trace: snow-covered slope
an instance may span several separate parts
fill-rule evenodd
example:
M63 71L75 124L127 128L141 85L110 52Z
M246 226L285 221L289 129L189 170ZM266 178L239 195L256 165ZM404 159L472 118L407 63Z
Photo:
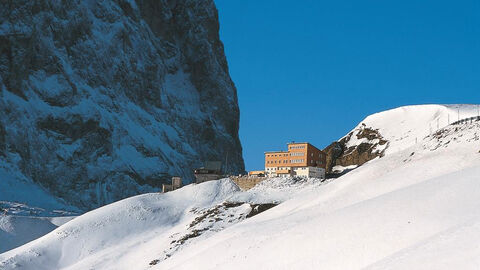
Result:
M19 246L38 238L50 232L59 226L75 218L71 216L65 217L46 217L24 216L4 215L0 215L0 253L1 253Z
M58 221L65 221L74 218L72 216L78 215L82 211L77 208L69 205L49 192L45 189L21 173L20 169L12 164L0 162L0 253L19 246L44 235L63 223Z
M19 248L1 255L0 268L5 269L15 268L18 263L28 269L60 269L64 268L77 269L117 269L120 264L125 269L133 269L132 264L138 263L146 266L158 256L163 246L169 245L172 240L167 238L177 230L191 222L192 208L200 208L215 205L239 189L232 181L225 180L205 183L201 185L190 185L174 192L141 195L120 201L89 212L60 227L47 235ZM29 266L28 261L37 261Z
M188 186L167 194L148 194L127 199L84 214L41 238L13 250L0 254L0 268L7 269L291 269L477 269L480 262L480 251L478 247L480 213L480 121L442 128L413 144L408 139L396 141L398 151L386 152L384 156L370 161L337 179L324 182L271 179L246 192L241 192L229 179ZM270 208L274 201L283 203L253 216L253 209L261 207L255 203L268 203ZM388 122L404 120L401 114L395 114ZM418 132L405 121L405 131ZM460 247L468 247L464 253Z
M328 153L327 162L327 167L332 171L334 166L340 166L344 167L353 166L358 166L368 161L386 154L401 151L421 141L427 136L442 128L458 120L479 115L479 105L457 104L459 105L435 105L417 105L401 107L381 112L368 116L362 121L350 132L345 136L325 149Z
M202 269L243 269L255 266L259 269L363 269L369 267L373 269L477 269L480 262L480 251L478 247L480 210L480 122L448 127L412 145L410 140L395 140L397 151L387 152L383 158L373 160L340 178L309 194L303 194L251 219L223 231L194 247L188 247L165 262L161 269L190 269L201 264ZM384 121L403 121L401 113ZM412 127L403 129L412 133L420 133ZM462 245L472 248L463 253Z
M367 117L352 131L354 135L359 134L365 127L377 130L383 138L388 141L388 146L385 151L387 153L394 153L405 149L413 145L437 130L443 128L456 121L465 118L473 117L478 115L479 105L435 105L417 105L401 107L371 115ZM355 136L351 136L351 138L347 143L347 147L356 146L363 142L369 142L367 138L359 139Z
M244 193L229 179L208 182L197 185L190 185L166 194L153 193L134 197L117 202L87 213L62 226L41 238L16 249L0 255L0 269L16 269L15 266L21 265L23 269L145 269L151 265L161 264L167 259L186 247L208 238L222 230L246 219L295 195L320 188L323 183L320 179L284 179L278 178L268 180L251 190ZM39 258L43 262L41 267L37 264Z

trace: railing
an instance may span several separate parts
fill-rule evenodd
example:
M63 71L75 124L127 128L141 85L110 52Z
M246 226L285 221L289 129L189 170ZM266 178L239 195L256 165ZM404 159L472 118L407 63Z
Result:
M480 116L475 116L473 117L465 118L452 123L451 125L464 124L469 122L472 123L474 121L480 121Z

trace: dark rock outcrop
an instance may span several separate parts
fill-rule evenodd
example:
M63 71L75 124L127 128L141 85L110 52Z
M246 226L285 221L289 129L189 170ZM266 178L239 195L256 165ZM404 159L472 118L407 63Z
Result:
M5 157L2 161L14 163L22 173L73 205L89 209L142 192L153 191L173 175L183 176L185 180L193 179L192 170L208 160L228 160L228 173L234 174L244 172L241 146L238 135L239 117L236 89L230 77L222 43L219 38L218 15L213 0L159 1L150 0L50 1L0 1L0 124L0 154Z
M381 135L378 130L367 127L362 123L361 125L340 140L331 144L322 151L326 152L327 156L326 160L328 173L332 172L332 168L337 165L345 167L352 165L356 165L359 166L375 158L383 156L385 150L388 146L388 142ZM354 140L358 143L349 143Z

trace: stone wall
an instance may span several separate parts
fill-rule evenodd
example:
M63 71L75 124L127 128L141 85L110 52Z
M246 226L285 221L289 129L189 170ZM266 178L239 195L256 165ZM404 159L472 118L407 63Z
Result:
M252 188L257 184L267 179L267 177L249 176L231 176L230 179L236 183L242 190L248 190Z

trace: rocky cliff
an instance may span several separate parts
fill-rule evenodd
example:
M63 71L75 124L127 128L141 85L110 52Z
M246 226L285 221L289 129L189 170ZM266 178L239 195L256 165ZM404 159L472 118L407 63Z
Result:
M153 191L173 174L192 180L192 169L207 160L227 160L227 173L238 173L244 170L241 147L238 136L239 112L235 86L230 78L222 44L219 38L218 13L212 0L103 0L41 1L0 1L0 158L23 175L44 187L55 195L80 208L88 209L142 192Z

